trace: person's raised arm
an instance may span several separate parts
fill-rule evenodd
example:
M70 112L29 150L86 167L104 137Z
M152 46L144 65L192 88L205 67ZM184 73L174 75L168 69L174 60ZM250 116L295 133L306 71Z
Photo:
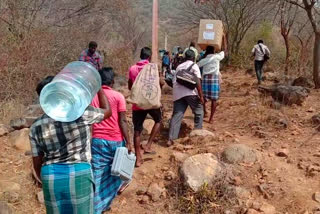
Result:
M211 60L207 58L204 58L197 63L197 64L199 67L200 68L207 64L209 64L207 63Z
M221 52L216 54L215 57L216 59L220 61L224 59L225 55L225 53L226 52L222 51Z
M104 89L100 89L98 93L98 97L100 105L100 108L104 110L104 119L105 119L109 118L112 114L112 110L111 110L109 102L103 90Z

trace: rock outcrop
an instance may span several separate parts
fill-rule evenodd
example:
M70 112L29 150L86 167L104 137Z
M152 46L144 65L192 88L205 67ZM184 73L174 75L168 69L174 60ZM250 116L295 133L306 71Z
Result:
M180 170L180 173L184 181L185 185L191 188L192 190L197 191L201 188L202 185L207 184L212 184L215 180L219 178L224 169L220 162L217 159L214 155L210 153L205 153L207 154L199 154L188 158L184 161Z

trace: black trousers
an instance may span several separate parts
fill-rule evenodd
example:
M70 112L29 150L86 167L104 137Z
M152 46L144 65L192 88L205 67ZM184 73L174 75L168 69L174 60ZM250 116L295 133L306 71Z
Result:
M256 75L259 83L260 82L263 80L263 69L264 61L261 61L255 60L255 67Z

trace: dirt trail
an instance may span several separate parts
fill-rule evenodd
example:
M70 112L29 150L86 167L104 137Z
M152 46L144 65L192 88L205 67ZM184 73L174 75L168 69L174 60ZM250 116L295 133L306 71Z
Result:
M316 145L320 138L320 134L314 131L309 121L312 115L320 111L319 106L314 104L318 101L319 91L313 91L303 107L284 107L280 110L274 110L269 107L271 99L263 97L258 93L254 78L247 75L242 71L230 71L223 74L224 82L222 86L222 94L216 114L214 125L204 123L204 128L213 132L222 140L213 148L202 148L202 151L212 152L218 156L225 147L231 144L240 143L248 145L259 151L259 162L252 166L239 166L239 173L244 187L251 191L252 198L259 199L265 198L271 204L281 213L300 213L307 210L312 211L318 204L312 200L313 193L320 190L320 184L318 180L318 175L313 177L306 176L306 171L298 168L298 163L302 159L311 164L319 164L319 158L313 155L319 153L320 146ZM161 170L167 167L172 170L176 169L174 163L170 162L170 155L176 150L162 146L166 139L162 139L159 145L155 145L158 155L153 157L153 160L146 161L142 167L136 170L133 183L124 195L117 198L114 203L112 213L130 213L134 210L138 213L175 213L170 206L170 199L157 204L150 202L146 204L140 204L136 193L140 185L148 186L152 182L165 182L161 174ZM288 129L281 129L270 121L274 115L288 120ZM258 124L266 135L261 138L255 136L255 128L249 128L254 124ZM275 156L277 152L284 148L288 150L289 154L287 158ZM184 120L187 124L193 124L192 112L189 109ZM170 95L164 95L164 104L169 106L165 109L171 109ZM259 184L266 188L264 197L258 189ZM167 111L165 115L167 120L171 113ZM312 113L308 111L314 109Z
M222 94L215 117L215 124L204 123L204 128L214 132L218 139L213 146L193 146L192 153L211 152L219 157L225 147L235 143L245 144L257 150L259 155L259 161L252 166L246 165L236 166L236 174L241 178L242 186L249 190L254 200L265 200L276 208L279 213L300 214L307 210L311 213L314 208L320 205L312 199L312 195L320 189L319 174L308 174L306 170L312 166L319 166L320 152L320 135L312 126L310 119L314 114L320 112L319 99L320 91L313 91L303 106L283 107L278 111L270 107L271 98L260 96L254 78L248 75L242 70L229 70L223 74ZM174 206L176 199L169 196L157 202L149 201L142 203L136 192L143 187L147 187L154 182L159 183L164 186L169 186L171 182L164 179L165 171L177 172L177 163L170 161L170 156L177 149L165 147L167 129L163 129L154 146L157 155L145 155L143 165L135 170L134 178L128 189L121 195L115 199L110 213L114 214L139 213L178 213ZM17 213L44 213L44 207L37 202L36 194L40 189L34 186L30 174L30 158L15 151L4 136L0 141L0 179L9 179L21 185L19 200L12 204ZM163 98L165 127L171 114L172 105L170 91L166 89L166 94ZM288 121L288 128L279 127L276 122L279 118ZM189 109L184 120L187 124L193 124L193 118ZM279 157L275 154L282 149L286 149L289 157ZM263 191L259 190L258 186L263 187Z

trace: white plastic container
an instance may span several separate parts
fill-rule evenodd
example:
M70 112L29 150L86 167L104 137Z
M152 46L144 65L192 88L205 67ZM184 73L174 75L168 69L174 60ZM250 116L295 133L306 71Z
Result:
M70 63L59 73L55 77L52 82L45 86L42 90L40 96L40 104L45 113L50 117L57 121L66 122L70 122L75 120L79 118L83 114L85 110L91 102L93 98L101 87L101 78L97 70L90 64L85 62L76 61Z
M136 159L136 158L135 154L131 153L132 154L128 154L128 151L126 147L119 147L118 149L117 147L112 165L111 171L111 175L116 176L120 176L121 179L125 181L131 180L132 178L133 173L135 165Z

